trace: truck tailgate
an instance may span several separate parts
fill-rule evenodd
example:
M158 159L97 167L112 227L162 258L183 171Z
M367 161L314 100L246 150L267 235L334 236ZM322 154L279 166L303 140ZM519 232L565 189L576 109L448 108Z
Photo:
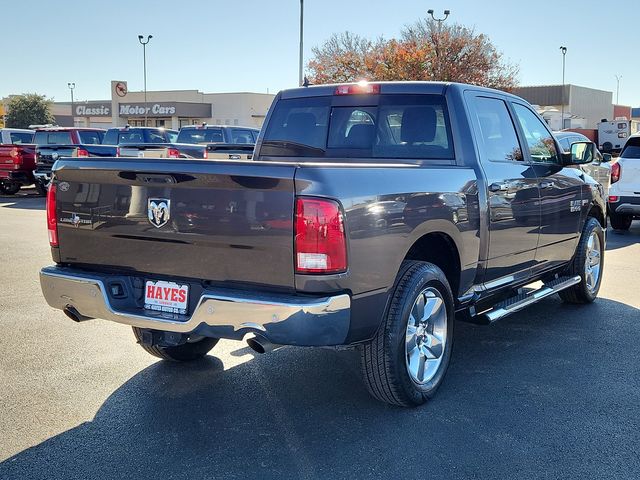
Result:
M232 282L269 285L293 290L294 286L293 259L294 166L257 162L214 162L179 159L136 160L127 158L89 159L63 159L58 162L55 173L57 181L57 212L61 262L124 272L139 272L151 277L180 277L204 280L217 284Z

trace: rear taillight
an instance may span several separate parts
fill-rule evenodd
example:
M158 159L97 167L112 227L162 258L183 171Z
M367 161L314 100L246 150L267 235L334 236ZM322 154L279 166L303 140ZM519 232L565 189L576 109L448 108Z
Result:
M16 166L22 165L23 161L23 157L22 152L18 147L15 147L11 149L9 154L13 162Z
M295 247L296 273L316 273L320 274L345 272L347 268L347 257L345 231L343 217L339 204L332 200L304 197L300 197L296 199L295 228Z
M116 152L115 156L118 157L120 157L120 147L116 147Z
M618 162L611 164L611 182L612 184L617 182L620 180L621 172L621 168L620 164Z
M47 218L47 224L48 230L49 242L52 247L57 247L58 245L57 219L56 214L56 184L50 183L47 194L47 202L46 206Z
M342 85L338 86L334 92L335 95L346 95L369 94L380 94L380 84L373 84L363 81L356 84Z
M180 153L178 149L174 148L168 148L167 151L167 157L170 158L180 158Z
M208 152L205 148L203 155L203 159L208 159Z
M608 198L609 203L615 203L619 201L619 196L610 195Z
M78 148L77 151L77 157L89 157L89 153L86 149L80 148Z

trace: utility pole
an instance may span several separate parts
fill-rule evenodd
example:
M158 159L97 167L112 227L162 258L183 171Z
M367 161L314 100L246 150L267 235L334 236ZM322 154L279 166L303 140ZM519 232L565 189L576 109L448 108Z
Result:
M71 98L71 114L73 121L74 127L75 125L75 121L74 100L74 90L76 86L74 82L69 82L68 85L69 90L70 88Z
M616 94L616 105L619 105L619 94L620 80L622 79L622 75L615 75L616 81L617 81Z
M562 105L561 106L561 126L560 130L564 130L564 116L565 94L564 96L565 88L565 61L566 57L567 47L561 45L560 50L563 56L562 69L562 84L561 101Z
M300 15L299 38L299 86L303 86L303 37L304 15L304 0L300 0Z
M143 59L144 81L144 94L145 116L145 126L148 126L148 116L147 95L147 82L146 59L146 46L153 37L152 35L148 35L145 42L143 35L139 35L138 39L140 43L143 47Z

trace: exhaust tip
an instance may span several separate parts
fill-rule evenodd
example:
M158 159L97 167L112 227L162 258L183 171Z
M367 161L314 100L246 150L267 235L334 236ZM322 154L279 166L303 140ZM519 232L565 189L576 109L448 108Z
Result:
M93 317L87 317L79 313L73 306L69 305L63 309L64 314L69 318L75 322L79 323L88 320L89 320Z
M263 354L276 350L282 347L281 345L275 345L265 338L261 336L256 335L251 337L246 340L248 346L253 350L258 353Z

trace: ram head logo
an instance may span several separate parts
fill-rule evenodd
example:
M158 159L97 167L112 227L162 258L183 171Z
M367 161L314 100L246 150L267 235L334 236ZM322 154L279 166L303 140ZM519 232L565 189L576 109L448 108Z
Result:
M170 200L166 199L156 198L148 198L148 219L151 224L157 228L164 226L170 219Z

